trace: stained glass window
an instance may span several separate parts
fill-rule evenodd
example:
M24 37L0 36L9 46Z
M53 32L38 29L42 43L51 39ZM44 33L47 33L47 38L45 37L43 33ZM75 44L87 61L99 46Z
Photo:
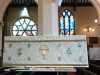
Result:
M60 34L63 35L73 35L75 31L75 22L74 18L72 14L69 10L64 10L64 11L60 17L60 25L59 30L60 28Z
M33 20L28 17L23 17L19 19L14 23L12 30L12 35L15 36L32 36L37 35L37 26L34 22Z

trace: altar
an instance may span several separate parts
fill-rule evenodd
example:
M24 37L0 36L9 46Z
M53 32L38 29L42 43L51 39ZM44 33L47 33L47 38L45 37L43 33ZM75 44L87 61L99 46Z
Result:
M5 37L4 46L3 61L3 65L7 67L7 66L10 67L16 67L14 66L18 67L22 66L27 67L29 66L34 68L49 68L49 69L54 70L53 67L54 68L57 70L61 70L56 68L76 67L88 67L88 62L87 45L86 36L82 35L71 35L69 36L36 36L32 37L28 36L30 37L10 36Z
M76 72L76 67L88 67L88 58L87 47L87 43L86 36L84 35L77 35L66 34L65 29L64 30L64 34L60 34L58 18L58 6L61 6L58 4L61 4L62 0L38 0L38 25L37 35L35 36L24 36L26 35L16 36L13 35L9 36L5 36L4 41L3 59L3 67L11 67L11 69L15 69L19 71L25 70L32 71L53 71L59 71L72 72ZM71 27L67 28L69 26L66 26L67 30L68 29ZM27 33L29 33L25 31L25 35ZM73 34L74 34L75 31L73 31ZM72 30L71 28L69 31ZM69 33L68 31L67 33ZM73 21L74 23L74 20Z

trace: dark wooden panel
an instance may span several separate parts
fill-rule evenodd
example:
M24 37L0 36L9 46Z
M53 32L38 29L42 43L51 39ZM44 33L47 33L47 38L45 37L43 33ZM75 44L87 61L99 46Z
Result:
M37 6L36 2L33 0L12 0L11 4L9 5L12 6Z
M63 6L92 6L91 2L88 0L63 0L62 5Z

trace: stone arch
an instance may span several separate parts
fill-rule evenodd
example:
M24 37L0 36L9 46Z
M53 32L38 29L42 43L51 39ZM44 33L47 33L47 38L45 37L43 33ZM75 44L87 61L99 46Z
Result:
M6 10L6 9L10 3L12 1L10 0L0 0L0 22L2 22L4 14Z
M98 20L100 24L100 0L90 0L93 5L94 6L96 10L98 15Z
M10 3L12 1L10 0L0 0L0 22L2 22L3 17L6 10L6 9ZM100 21L100 10L99 12L100 8L100 1L98 0L90 0L92 4L93 4L97 11L99 18Z

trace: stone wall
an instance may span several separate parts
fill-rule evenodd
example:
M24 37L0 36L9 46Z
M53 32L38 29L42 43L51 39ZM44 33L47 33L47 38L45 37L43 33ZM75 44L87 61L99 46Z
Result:
M83 28L87 28L89 26L94 28L95 30L96 28L95 33L93 33L90 35L90 33L87 34L87 36L93 36L96 37L94 36L99 37L100 35L99 30L100 32L100 26L94 23L94 21L97 17L98 19L98 15L95 8L93 7L77 7L75 12L72 7L60 7L58 13L59 11L59 16L63 11L65 9L71 10L73 14L75 17L75 21L76 29L75 27L76 34L82 34L82 35L86 33L83 32ZM14 8L10 7L9 7L6 14L7 14L6 17L7 18L5 22L8 22L6 24L7 26L5 27L9 28L9 25L11 25L13 21L19 17L20 17L20 15L22 8L20 7L21 8L12 7ZM30 7L29 9L28 7L30 17L34 18L33 19L36 23L37 25L38 23L38 7ZM9 32L8 30L7 32ZM92 13L89 13L90 12Z
M4 22L6 28L5 31L6 29L5 35L10 35L10 31L11 27L14 23L15 21L21 17L20 15L22 10L23 10L24 7L9 7L5 14L4 19L5 19ZM37 18L38 14L38 7L28 7L27 10L28 8L29 15L33 20L37 25L38 23L38 16Z

